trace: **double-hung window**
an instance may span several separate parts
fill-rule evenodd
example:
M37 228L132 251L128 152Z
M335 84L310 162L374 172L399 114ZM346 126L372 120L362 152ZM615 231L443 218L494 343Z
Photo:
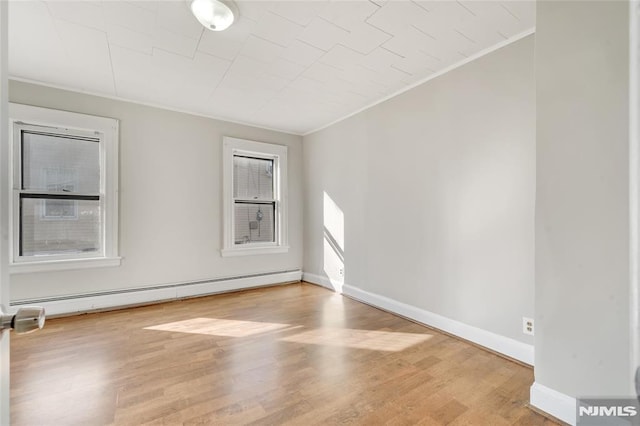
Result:
M13 193L12 202L12 272L23 272L96 266L111 266L119 264L117 253L117 144L118 120L15 104L10 105L13 159L11 179Z
M263 143L228 137L225 137L223 143L224 203L224 246L222 252L223 256L275 253L282 253L288 251L287 240L286 206L287 194L287 146Z

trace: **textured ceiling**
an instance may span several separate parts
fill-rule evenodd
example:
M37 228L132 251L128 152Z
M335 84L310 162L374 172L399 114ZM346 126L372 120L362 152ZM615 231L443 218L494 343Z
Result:
M535 4L530 1L425 1L382 0L334 1L236 1L241 16L231 28L223 32L212 32L204 29L191 14L186 1L11 1L9 16L9 70L12 77L186 111L301 134L317 129L384 98L482 51L535 27Z

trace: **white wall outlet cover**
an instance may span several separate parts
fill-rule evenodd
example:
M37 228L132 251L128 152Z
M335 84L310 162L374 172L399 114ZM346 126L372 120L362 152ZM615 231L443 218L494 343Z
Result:
M523 333L529 335L534 335L534 320L531 318L523 317L522 320L523 329Z

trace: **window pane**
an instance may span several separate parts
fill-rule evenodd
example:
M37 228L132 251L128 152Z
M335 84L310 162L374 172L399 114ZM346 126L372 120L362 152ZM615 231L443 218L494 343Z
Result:
M234 198L271 200L274 198L273 193L273 160L254 158L250 158L239 156L234 156L234 167L233 188Z
M21 188L31 190L72 192L88 194L98 194L100 186L99 143L94 140L75 139L62 135L56 136L46 135L24 131L22 137L22 169L23 179Z
M54 255L80 253L95 253L100 251L100 212L99 201L44 199L22 198L21 203L21 256Z
M44 201L44 217L48 219L59 219L63 218L70 219L77 219L77 201L73 200L68 200L50 199Z
M275 227L274 222L274 204L235 203L235 235L234 233L235 244L245 244L255 242L274 242L274 231Z

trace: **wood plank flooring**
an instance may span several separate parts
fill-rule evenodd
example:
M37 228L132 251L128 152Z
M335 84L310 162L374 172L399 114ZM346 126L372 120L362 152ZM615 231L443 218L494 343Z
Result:
M526 408L532 370L459 340L312 285L302 283L186 300L137 308L49 320L42 332L12 337L11 360L11 415L13 425L96 425L185 424L326 425L335 424L380 425L546 425L556 424Z

